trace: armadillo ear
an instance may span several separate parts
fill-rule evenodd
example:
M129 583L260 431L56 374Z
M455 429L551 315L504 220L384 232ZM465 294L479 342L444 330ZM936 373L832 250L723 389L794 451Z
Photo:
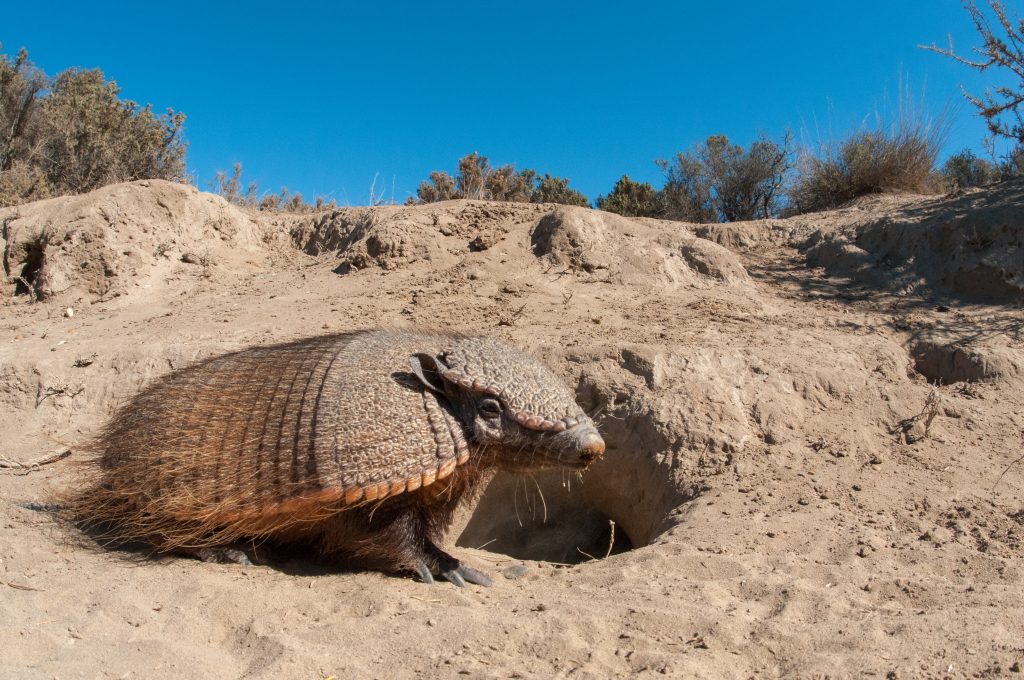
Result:
M413 372L425 387L442 394L446 393L446 387L444 379L441 375L441 371L448 368L437 357L424 353L418 353L410 356L410 365Z

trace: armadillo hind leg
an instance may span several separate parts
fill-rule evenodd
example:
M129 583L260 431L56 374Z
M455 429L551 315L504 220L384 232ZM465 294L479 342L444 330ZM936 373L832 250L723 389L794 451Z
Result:
M459 560L428 542L427 551L430 557L435 563L440 576L459 587L465 587L467 582L487 587L492 585L492 580L486 573L461 563ZM432 570L426 562L421 562L415 569L423 582L433 583Z

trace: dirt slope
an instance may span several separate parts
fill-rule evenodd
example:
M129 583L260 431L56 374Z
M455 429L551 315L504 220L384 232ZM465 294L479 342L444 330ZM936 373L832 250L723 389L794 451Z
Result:
M1024 462L1024 372L1022 186L1017 184L951 198L880 197L829 213L753 223L702 226L626 218L581 208L457 201L418 207L351 208L304 216L251 215L191 188L156 181L111 186L86 195L0 210L7 287L0 322L0 462L30 461L70 445L71 456L36 468L0 470L0 678L173 677L778 677L996 677L1018 672L1024 664ZM212 353L320 333L382 326L447 329L498 336L532 350L578 389L580 402L599 417L610 450L580 484L555 474L496 479L451 535L459 555L499 576L494 588L463 588L338 569L307 559L243 568L90 550L27 504L43 503L73 476L76 448L123 402L154 377Z

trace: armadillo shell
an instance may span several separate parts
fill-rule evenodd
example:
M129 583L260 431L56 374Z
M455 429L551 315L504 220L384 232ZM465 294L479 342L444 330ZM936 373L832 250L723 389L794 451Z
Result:
M318 509L375 501L429 485L448 476L470 457L463 429L446 404L440 402L407 372L408 357L417 352L439 352L448 337L380 331L314 338L288 344L246 350L211 359L161 379L119 411L102 436L102 465L107 488L135 499L152 513L207 522L236 522L292 514L315 516Z

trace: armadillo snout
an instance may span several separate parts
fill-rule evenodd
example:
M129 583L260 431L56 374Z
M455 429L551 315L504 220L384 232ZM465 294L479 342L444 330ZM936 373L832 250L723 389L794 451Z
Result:
M590 425L583 425L578 427L580 431L576 434L579 445L579 460L585 467L601 457L605 450L605 443L603 439L594 427Z

